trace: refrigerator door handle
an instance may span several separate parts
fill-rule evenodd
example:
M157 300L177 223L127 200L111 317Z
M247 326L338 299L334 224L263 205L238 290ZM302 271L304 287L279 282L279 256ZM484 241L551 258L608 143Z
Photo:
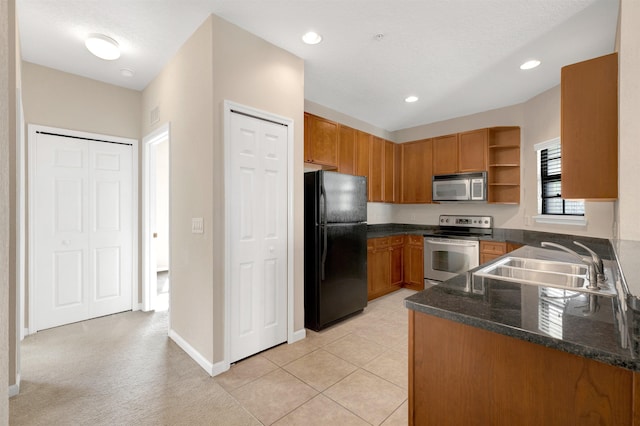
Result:
M320 187L322 208L321 213L320 223L321 239L322 243L321 258L321 280L325 280L325 263L327 255L327 244L328 246L327 238L326 219L327 215L326 194L323 183L321 183Z

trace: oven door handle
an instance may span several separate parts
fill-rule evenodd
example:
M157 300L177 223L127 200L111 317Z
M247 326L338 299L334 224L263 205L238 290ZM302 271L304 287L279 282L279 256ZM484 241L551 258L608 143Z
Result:
M451 246L451 245L467 247L475 247L479 244L476 242L460 242L460 240L455 241L455 240L444 242L434 240L430 240L428 239L424 241L430 243L428 244L439 245L446 245Z

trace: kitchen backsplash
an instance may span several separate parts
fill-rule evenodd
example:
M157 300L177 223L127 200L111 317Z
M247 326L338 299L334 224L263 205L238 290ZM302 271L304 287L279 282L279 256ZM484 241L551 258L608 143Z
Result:
M401 204L367 203L367 221L370 225L390 223L406 224L437 225L439 216L444 214L455 215L488 215L494 217L494 227L566 234L590 236L600 238L611 238L613 232L603 219L611 216L611 203L604 202L596 203L587 202L587 226L552 225L538 224L531 218L536 212L530 213L527 224L523 211L523 206L462 203L432 204Z

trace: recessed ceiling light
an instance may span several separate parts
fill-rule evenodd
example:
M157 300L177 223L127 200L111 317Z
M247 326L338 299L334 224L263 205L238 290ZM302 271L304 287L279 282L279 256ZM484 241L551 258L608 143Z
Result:
M405 102L410 103L412 103L418 101L419 98L416 96L412 95L405 98Z
M111 38L101 34L90 34L85 41L85 45L90 52L101 59L110 60L114 60L120 58L120 51L118 43Z
M530 60L523 63L520 67L521 70L527 70L532 69L540 65L541 62L538 60L533 59L535 60Z
M119 70L121 71L120 72L123 77L131 78L132 77L135 75L135 71L132 70L127 68L123 68Z
M312 31L310 31L303 35L302 39L304 43L308 44L313 45L320 43L322 40L322 36Z

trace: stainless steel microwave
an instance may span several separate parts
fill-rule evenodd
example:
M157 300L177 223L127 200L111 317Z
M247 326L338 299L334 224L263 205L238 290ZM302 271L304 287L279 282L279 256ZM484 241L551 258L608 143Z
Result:
M486 201L487 178L486 172L476 172L472 173L464 173L444 175L436 175L432 177L432 197L433 201Z

